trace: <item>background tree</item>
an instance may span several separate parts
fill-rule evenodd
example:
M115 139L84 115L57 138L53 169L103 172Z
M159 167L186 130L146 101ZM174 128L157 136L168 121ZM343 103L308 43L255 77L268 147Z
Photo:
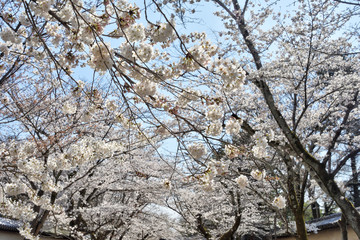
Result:
M26 239L33 239L44 229L50 229L80 239L111 239L140 237L144 239L156 236L161 237L173 236L174 232L169 231L170 224L168 219L148 207L163 204L161 195L167 191L162 182L162 178L172 169L160 159L153 157L151 162L146 162L154 153L147 147L148 142L139 136L137 131L130 131L135 125L131 126L131 120L125 120L125 114L121 119L112 111L119 110L120 106L115 105L112 100L104 100L111 95L109 91L91 90L81 83L73 88L63 86L63 91L48 85L48 79L38 79L35 83L27 82L26 88L15 92L16 86L21 88L24 82L12 86L3 96L7 98L2 110L3 119L12 119L9 124L3 124L3 129L15 128L17 135L7 141L3 140L1 149L2 167L2 187L5 193L1 214L23 221L24 225L20 232ZM140 224L142 231L138 231Z

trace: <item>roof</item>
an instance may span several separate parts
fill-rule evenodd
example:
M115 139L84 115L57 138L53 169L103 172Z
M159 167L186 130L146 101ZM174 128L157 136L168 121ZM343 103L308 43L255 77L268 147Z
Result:
M337 224L340 219L342 214L340 213L334 213L320 218L305 222L308 224L310 224L322 230L323 229L327 229L338 226Z
M306 222L307 228L308 231L312 231L316 232L318 230L323 230L333 228L337 228L339 227L338 223L341 218L342 213L335 213L320 218L311 220ZM292 236L296 233L294 232L288 232L284 229L282 232L280 229L276 235L280 238ZM356 208L360 213L360 207Z
M17 220L10 219L2 217L0 217L0 231L18 232L19 231L18 229L21 225L21 221ZM49 232L42 232L41 235L50 237L58 239L72 239L69 237L61 235L57 235Z
M341 218L342 213L334 213L320 218L305 222L308 224L310 224L316 227L321 230L326 229L332 228L334 227L338 227L338 222ZM356 208L360 213L360 207Z
M0 217L0 230L7 231L14 231L12 232L18 231L19 226L20 228L21 222L19 221L10 219L2 217Z

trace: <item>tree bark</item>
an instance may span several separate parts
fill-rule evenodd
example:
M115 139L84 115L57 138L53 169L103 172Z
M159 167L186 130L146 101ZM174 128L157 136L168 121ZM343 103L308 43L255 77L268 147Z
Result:
M295 219L297 232L297 239L300 240L308 240L307 232L305 224L304 215L304 213L302 209L298 209L294 214L295 215Z
M241 222L241 215L235 217L235 222L231 229L230 229L219 238L219 240L231 240L233 236L237 230Z
M203 215L199 214L197 216L198 229L203 236L207 239L211 239L212 237L211 235L204 225L202 218L202 216Z
M295 219L297 236L297 240L308 240L306 227L305 225L304 215L303 204L304 206L301 196L299 200L298 196L295 185L294 186L295 179L292 172L288 172L287 189L288 187L288 198L290 206L291 209ZM292 171L290 166L288 166L288 171Z
M31 224L32 231L31 233L35 236L39 235L40 232L49 214L49 211L47 210L40 210L40 211L37 215L37 216Z
M344 215L343 213L340 220L338 223L339 226L341 230L342 240L348 240L347 227L347 221L345 216Z
M360 205L360 201L359 184L360 186L359 179L359 174L357 170L356 158L354 155L351 159L352 178L352 182L353 192L353 200L355 207L359 207Z
M315 202L311 204L312 215L313 219L321 218L320 217L320 205L316 202Z

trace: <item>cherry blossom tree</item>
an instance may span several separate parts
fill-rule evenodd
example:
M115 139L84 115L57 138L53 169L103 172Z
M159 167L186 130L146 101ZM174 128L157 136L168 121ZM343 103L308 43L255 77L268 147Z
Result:
M189 174L185 177L177 178L173 175L170 194L167 200L168 207L179 214L185 227L183 235L193 237L197 236L209 239L230 239L235 236L244 236L248 233L259 237L269 235L273 229L276 212L283 215L282 210L286 205L286 201L283 197L276 194L276 190L270 182L264 171L252 170L251 173L246 170L254 166L244 162L242 170L237 167L239 162L230 162L224 158L220 160L214 160L209 164L209 168L205 170L198 169L198 173ZM286 217L280 220L286 222Z
M356 233L360 238L360 216L335 180L345 167L359 152L359 136L351 133L359 119L359 83L357 6L336 1L323 0L286 2L276 1L265 1L258 4L248 1L146 1L142 4L112 0L85 2L79 0L63 1L1 1L1 55L2 125L9 130L2 137L4 144L2 155L8 165L3 167L8 182L5 186L9 201L4 210L16 215L16 207L28 209L28 216L12 216L28 220L29 224L21 233L27 236L38 234L50 213L65 212L71 215L74 229L92 238L123 234L102 226L116 222L129 231L126 224L108 215L87 228L91 218L101 212L99 206L107 209L107 202L125 195L132 199L127 216L143 211L149 203L160 204L164 186L181 192L167 204L180 213L185 220L205 237L218 236L227 240L238 230L242 206L231 201L250 198L247 194L237 194L246 184L246 178L259 181L265 178L265 168L269 174L269 181L255 182L256 192L263 183L264 201L275 209L289 206L296 220L297 232L300 239L307 239L304 219L304 195L310 177L338 205ZM181 191L204 194L198 190L205 187L209 190L222 191L222 196L207 194L215 201L226 200L230 218L216 223L220 227L212 232L206 230L202 220L205 213L215 223L216 210L204 207L201 211L192 209L192 202L183 201ZM216 10L214 18L222 21L224 28L206 33L186 30L182 26L191 26L186 17L196 17L201 6ZM153 156L148 174L141 169L119 170L111 166L121 159L128 163L134 149L142 149L136 156ZM67 182L66 188L69 198L66 206L92 206L88 211L54 209L59 196L56 182ZM150 180L157 187L127 192L112 186L127 180L136 186L136 176L143 180ZM158 148L167 141L175 142L166 154ZM81 69L93 74L83 81L78 78ZM22 201L11 202L12 195L22 195L23 190L26 196ZM250 166L244 172L241 166L242 162L252 162ZM150 191L155 199L144 198L144 191ZM221 172L225 165L232 170L223 176ZM189 184L180 184L180 179L191 179ZM97 183L98 187L86 185L87 181ZM112 173L108 178L102 174L108 171ZM188 210L178 210L182 203ZM46 203L39 203L43 195ZM10 128L15 138L11 141Z
M169 231L171 224L163 213L153 211L151 205L158 206L163 204L161 196L168 191L163 184L163 179L172 170L171 166L155 156L154 149L127 119L125 112L120 116L113 111L122 109L110 99L106 100L110 93L92 90L81 81L71 88L62 83L63 91L48 84L49 80L37 77L35 82L29 81L23 86L24 82L12 83L11 88L4 88L2 111L3 120L2 125L3 133L12 129L17 135L4 135L12 138L2 142L1 148L2 170L2 187L4 194L1 209L2 214L22 221L23 225L19 232L27 239L38 239L37 234L47 229L79 239L145 238L174 236L175 231Z
M350 143L340 138L346 137L344 130L345 126L350 124L350 118L356 118L358 94L357 89L349 88L347 93L346 86L358 86L358 71L349 66L353 64L352 52L356 52L356 45L351 46L349 42L351 35L345 34L336 40L331 39L333 33L341 26L345 26L352 13L352 9L347 9L346 14L340 15L331 14L339 5L329 1L308 3L299 1L299 10L291 20L291 24L282 23L265 33L256 28L250 27L255 23L249 20L249 26L245 20L245 10L251 5L246 2L242 10L237 2L233 0L232 5L227 6L218 2L233 20L232 29L237 29L244 40L244 44L250 52L256 71L253 81L256 86L261 92L263 99L271 113L271 117L289 142L289 146L280 147L280 151L291 156L300 157L297 161L301 160L325 192L334 199L351 222L355 230L358 226L359 218L358 214L344 197L335 182L334 177L351 156L358 154L358 148L353 145L344 151L343 147ZM262 59L267 59L267 55L263 53L276 38L279 40L276 52L280 57L263 65ZM238 10L237 14L232 14L232 9ZM328 65L330 59L335 66ZM325 123L318 129L319 122ZM342 96L334 101L334 96ZM268 12L262 19L272 13ZM331 129L324 131L323 127ZM291 198L297 198L294 193ZM328 96L333 100L327 101ZM321 114L321 109L326 112ZM249 73L250 78L253 73Z

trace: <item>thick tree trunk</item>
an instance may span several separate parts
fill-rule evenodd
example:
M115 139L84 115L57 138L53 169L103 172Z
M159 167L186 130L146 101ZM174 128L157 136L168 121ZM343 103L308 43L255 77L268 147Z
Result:
M343 213L340 220L338 223L341 231L342 239L343 240L348 240L347 225L346 217L345 217Z
M296 225L297 233L297 239L300 240L308 240L307 232L305 224L304 215L304 213L301 208L300 211L299 209L295 214L294 212Z
M352 178L353 196L354 199L353 199L355 207L359 207L360 205L360 201L359 184L360 186L359 179L359 174L357 170L356 158L355 156L351 158L351 164L352 174Z
M42 228L49 214L49 211L47 210L40 210L40 213L38 213L36 218L35 218L31 224L32 231L31 233L35 236L39 235Z
M323 164L309 153L302 144L300 140L290 128L286 121L276 106L274 100L273 96L268 86L262 78L253 81L256 87L260 90L271 113L280 128L287 139L289 144L298 157L302 159L305 166L309 168L314 173L313 175L315 179L324 192L328 194L338 205L346 216L348 221L360 240L360 213L356 210L354 206L348 199L344 197L334 180L334 176L326 170L326 165ZM230 15L237 22L238 28L252 56L257 69L260 70L262 67L261 59L260 55L251 39L245 23L244 15L237 0L232 0L233 5L236 12L235 14L222 4L221 1L213 0L216 2L226 10L228 11Z
M225 233L218 239L220 240L229 240L233 239L233 236L237 230L240 225L241 221L241 215L237 216L236 215L234 225Z
M304 147L295 133L291 131L285 120L280 112L275 105L273 97L271 93L267 84L263 80L259 80L255 82L256 85L261 91L270 110L278 125L281 129L286 137L291 147L302 160L305 165L314 173L313 176L314 178L325 193L326 193L335 201L347 218L356 235L360 238L360 213L356 210L354 206L348 199L344 197L339 188L334 180L334 176L326 171L326 166L319 161L310 154Z
M295 219L297 236L297 240L308 240L304 217L303 204L302 198L299 199L298 196L294 183L295 180L292 173L290 172L289 171L288 176L287 187L289 192L287 193L289 194L288 199L290 206L291 209ZM290 170L291 172L290 166L288 166L288 171Z

